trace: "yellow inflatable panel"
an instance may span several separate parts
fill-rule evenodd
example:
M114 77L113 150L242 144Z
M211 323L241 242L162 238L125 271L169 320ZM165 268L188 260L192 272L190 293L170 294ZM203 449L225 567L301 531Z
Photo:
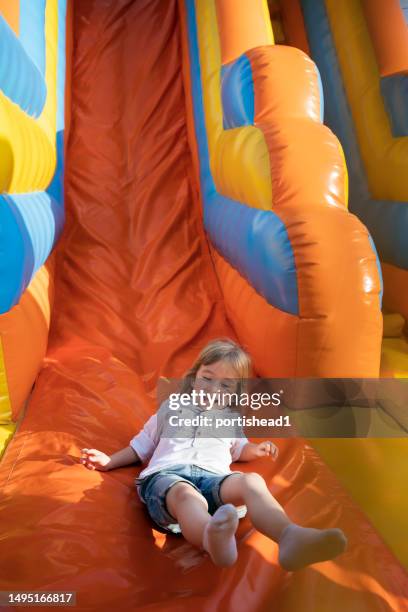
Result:
M1 161L0 168L0 192L8 192L11 183L13 171L13 150L8 137L4 136L3 130L0 129L0 157ZM1 101L3 97L0 92L0 123L2 120L2 105Z
M381 351L381 376L386 377L406 378L408 375L408 344L406 338L403 337L399 338L384 338L383 341Z
M387 314L383 314L383 338L399 338L402 336L404 327L405 325L405 321L402 315L398 313L391 313Z
M46 68L45 79L47 87L47 99L42 113L38 120L38 123L52 143L55 149L56 127L57 95L57 54L58 32L58 0L47 0L46 6L45 19L46 60Z
M408 463L406 459L408 452L408 439L395 438L373 439L312 439L312 444L339 479L346 487L401 562L408 568L408 540L405 536L408 501L408 488L403 484L408 482Z
M8 424L4 424L0 425L0 458L1 458L5 450L15 431L17 424L15 423L10 423Z
M3 157L0 166L0 184L4 192L13 194L45 190L48 186L54 174L56 159L55 145L41 128L38 121L30 117L8 99L4 94L0 92L0 140L2 144L0 151L5 157L6 162L3 167Z
M221 133L212 156L212 173L218 189L224 195L253 207L267 210L271 208L272 194L272 185L270 167L269 153L263 133L257 128L252 126L230 129Z
M0 336L0 424L9 423L11 418L11 408L8 385L7 380L7 375L5 367L3 347L2 341Z

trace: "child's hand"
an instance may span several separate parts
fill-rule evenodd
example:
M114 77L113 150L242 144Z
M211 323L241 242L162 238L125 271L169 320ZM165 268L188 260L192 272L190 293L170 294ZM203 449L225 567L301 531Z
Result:
M258 457L269 456L271 456L274 461L278 457L279 451L278 447L272 442L270 441L266 441L258 444L256 449L256 453Z
M107 471L109 462L112 461L110 457L104 453L98 450L94 449L85 449L81 449L81 457L80 462L84 464L87 468L92 470L96 469L100 471Z

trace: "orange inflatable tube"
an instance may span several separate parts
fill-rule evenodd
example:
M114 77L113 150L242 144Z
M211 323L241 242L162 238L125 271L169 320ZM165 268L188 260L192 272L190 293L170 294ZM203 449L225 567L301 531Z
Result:
M309 45L306 34L304 24L302 11L299 0L281 0L280 4L280 8L284 31L287 44L300 49L308 55L310 55Z
M384 77L408 72L408 30L399 0L363 0L362 3L375 52L379 69L380 75Z

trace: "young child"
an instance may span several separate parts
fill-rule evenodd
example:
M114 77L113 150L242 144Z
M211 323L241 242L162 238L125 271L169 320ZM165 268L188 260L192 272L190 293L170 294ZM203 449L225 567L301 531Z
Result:
M279 544L279 565L290 571L302 568L310 564L334 558L345 550L347 541L343 532L338 528L324 529L305 528L293 523L268 489L264 479L256 472L246 473L230 470L231 461L249 461L265 456L277 457L279 449L271 442L251 443L243 436L238 438L200 437L200 427L192 428L190 437L175 437L162 435L160 415L168 411L168 401L162 404L158 412L149 419L140 433L133 437L128 447L109 456L95 449L82 449L81 462L89 469L108 470L140 461L149 463L136 480L137 491L154 522L169 532L178 523L185 538L192 544L206 551L217 566L225 567L233 565L237 558L235 533L238 525L237 505L245 505L251 522L256 529ZM209 342L183 380L181 392L191 394L195 391L201 394L202 401L198 406L190 405L171 412L178 415L198 415L208 408L207 393L220 400L212 408L223 411L223 393L241 393L251 370L251 362L247 353L232 340L222 339Z

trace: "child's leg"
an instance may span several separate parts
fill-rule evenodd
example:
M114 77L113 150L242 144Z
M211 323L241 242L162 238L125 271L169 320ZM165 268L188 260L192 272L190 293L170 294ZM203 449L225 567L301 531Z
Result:
M310 564L333 558L344 551L347 541L341 529L326 529L322 530L302 527L293 523L280 505L270 492L263 478L258 473L247 473L226 478L222 483L220 489L220 495L224 503L238 505L244 503L248 509L248 514L255 528L273 540L279 543L279 562L285 569L294 570Z
M179 482L171 487L166 494L166 505L170 514L177 519L184 537L192 544L207 551L216 565L225 567L231 565L236 561L237 553L235 534L238 524L238 515L233 505L227 504L217 509L212 517L208 512L208 505L206 500L195 488L184 482Z

